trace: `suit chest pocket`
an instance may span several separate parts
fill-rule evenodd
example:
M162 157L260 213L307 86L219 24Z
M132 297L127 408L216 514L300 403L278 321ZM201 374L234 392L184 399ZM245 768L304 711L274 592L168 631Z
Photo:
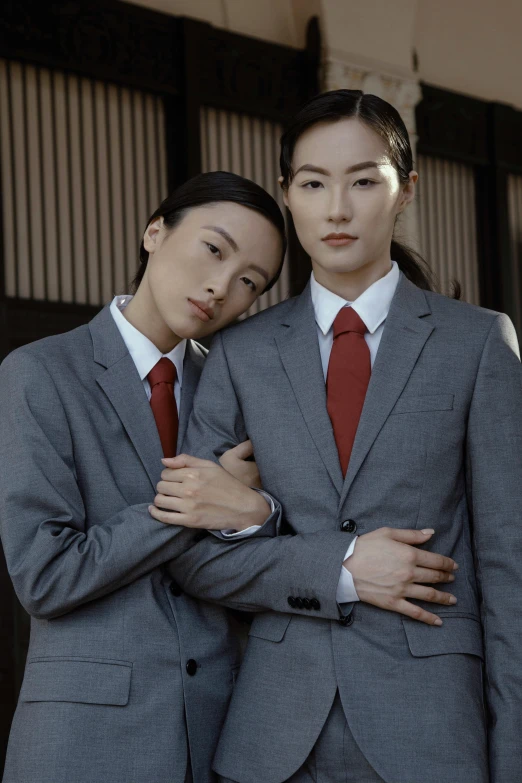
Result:
M454 394L448 393L436 394L412 396L407 395L400 397L398 401L392 410L390 415L395 415L411 413L425 413L441 411L451 411L454 407Z

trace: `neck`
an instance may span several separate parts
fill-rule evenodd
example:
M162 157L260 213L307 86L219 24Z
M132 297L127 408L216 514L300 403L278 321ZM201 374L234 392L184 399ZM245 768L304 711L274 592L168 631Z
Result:
M167 354L181 342L182 338L174 334L162 318L155 304L147 282L144 277L136 293L127 306L123 309L123 315L133 326L150 340L163 354Z
M348 271L337 271L325 269L317 264L312 260L312 267L316 281L324 287L349 302L353 302L367 290L374 283L388 274L393 266L390 257L377 263L366 264L359 268Z

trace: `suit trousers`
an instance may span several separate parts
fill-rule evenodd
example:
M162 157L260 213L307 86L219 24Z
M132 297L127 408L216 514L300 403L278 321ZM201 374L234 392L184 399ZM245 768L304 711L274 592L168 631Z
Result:
M339 693L337 693L331 710L319 737L314 747L305 762L285 783L384 783L383 779L374 770L364 756L354 738L346 720ZM219 777L220 783L242 783Z

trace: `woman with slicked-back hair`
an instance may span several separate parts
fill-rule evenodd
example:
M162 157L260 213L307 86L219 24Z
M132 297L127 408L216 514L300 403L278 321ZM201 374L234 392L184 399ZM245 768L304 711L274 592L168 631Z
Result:
M522 615L518 608L522 587L522 373L515 330L507 317L437 293L428 266L394 239L395 223L414 198L417 180L407 131L396 109L378 97L357 91L339 90L316 96L297 113L282 136L280 184L299 239L313 266L309 284L302 294L217 335L202 376L184 446L187 453L170 462L168 496L180 499L189 483L186 472L199 472L198 495L202 498L210 461L249 435L264 489L282 504L285 526L314 551L317 560L310 578L302 579L299 560L285 551L286 536L275 538L295 588L276 587L280 608L256 615L213 765L223 783L442 783L517 783L522 780L519 728L522 722ZM271 581L255 579L262 544L245 536L228 545L214 536L211 543L217 560L225 551L229 558L217 591L211 570L198 566L191 550L180 554L173 562L187 591L242 609L270 595ZM246 602L240 575L247 572L258 587ZM330 541L337 530L346 543L332 551ZM323 579L322 596L318 594L317 575Z

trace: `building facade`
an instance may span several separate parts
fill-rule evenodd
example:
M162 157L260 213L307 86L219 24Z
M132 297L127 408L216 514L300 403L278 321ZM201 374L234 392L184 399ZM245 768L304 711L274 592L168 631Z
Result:
M466 300L508 312L522 334L522 84L515 76L522 69L522 17L518 0L470 0L430 2L426 0L166 0L79 0L42 3L37 0L9 0L0 7L0 350L2 356L21 344L86 323L116 293L124 292L137 267L138 247L148 217L172 187L200 171L227 169L255 180L278 198L278 140L285 121L308 98L322 89L354 88L377 94L394 104L404 118L414 143L420 179L419 197L400 228L402 238L420 250L436 272L444 291L458 278ZM0 744L5 744L23 670L29 624L12 591L4 563L0 565L0 585L6 598L0 611L5 643L0 651ZM302 290L311 270L289 221L289 253L280 283L252 309L264 308Z

